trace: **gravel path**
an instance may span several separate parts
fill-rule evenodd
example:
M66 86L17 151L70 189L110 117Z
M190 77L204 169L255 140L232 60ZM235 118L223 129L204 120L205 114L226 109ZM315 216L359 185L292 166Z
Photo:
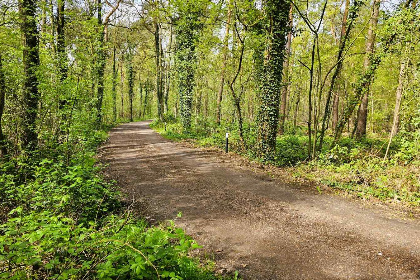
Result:
M107 174L120 184L128 199L136 202L135 207L151 221L176 220L176 225L182 227L204 247L199 252L215 259L218 271L229 273L237 270L243 279L420 279L420 224L418 220L404 220L393 217L385 211L337 196L317 193L272 177L261 171L257 171L249 167L232 164L231 159L219 152L193 148L166 140L148 127L149 122L138 122L121 125L111 131L109 141L101 148L102 160L108 163ZM178 212L182 212L182 218L177 218Z

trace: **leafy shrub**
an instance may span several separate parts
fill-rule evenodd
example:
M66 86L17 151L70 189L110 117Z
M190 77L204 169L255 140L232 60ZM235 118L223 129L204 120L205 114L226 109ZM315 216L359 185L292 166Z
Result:
M283 136L277 139L276 148L277 149L276 156L276 164L281 166L290 165L294 165L298 163L307 159L307 138L302 136L290 135L286 135L288 136Z
M23 154L0 164L0 279L161 279L220 279L212 273L210 265L201 265L198 259L188 257L189 251L198 247L197 243L172 223L168 226L148 227L143 221L133 218L129 213L119 214L123 209L119 200L120 195L113 185L100 176L101 166L95 161L93 151L96 145L104 139L104 132L87 133L88 138L71 152L68 157L61 155L60 150L48 150L28 155Z

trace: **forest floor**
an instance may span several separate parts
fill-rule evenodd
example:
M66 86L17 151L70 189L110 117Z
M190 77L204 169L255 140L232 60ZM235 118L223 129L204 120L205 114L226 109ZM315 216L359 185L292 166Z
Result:
M109 139L99 152L102 160L109 164L106 170L107 175L118 182L128 202L132 203L132 209L153 223L172 219L202 246L194 254L208 256L216 261L216 269L222 273L231 273L237 270L243 279L420 279L420 219L405 217L392 209L349 199L316 189L313 185L303 182L295 182L290 178L274 176L261 168L247 164L237 156L224 154L219 151L195 148L167 140L149 128L149 121L121 125L111 130Z

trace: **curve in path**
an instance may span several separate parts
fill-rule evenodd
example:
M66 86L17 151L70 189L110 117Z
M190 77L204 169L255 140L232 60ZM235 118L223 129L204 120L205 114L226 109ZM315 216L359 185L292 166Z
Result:
M221 153L186 147L182 144L166 140L149 128L149 121L121 125L111 131L109 140L102 148L102 159L109 163L108 174L118 182L130 200L136 201L144 215L153 220L173 219L203 246L201 253L213 256L220 271L238 271L243 279L419 279L420 267L420 227L418 221L406 221L394 218L372 208L367 209L359 203L336 196L315 194L300 190L268 175L247 167L232 167L228 158ZM179 211L183 213L182 218L176 218Z

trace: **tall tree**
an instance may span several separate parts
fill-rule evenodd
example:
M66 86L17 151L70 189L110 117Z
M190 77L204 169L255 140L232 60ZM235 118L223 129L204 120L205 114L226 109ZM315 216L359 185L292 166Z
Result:
M4 110L5 104L5 97L6 85L4 76L2 60L2 56L0 52L0 157L4 156L7 153L5 139L2 128L2 118Z
M132 123L133 119L133 106L134 88L134 74L132 62L132 58L130 57L128 60L129 60L127 72L128 72L128 94L129 98L130 116L130 120ZM131 54L129 55L131 56Z
M283 82L280 107L280 117L279 130L279 134L284 134L284 129L286 117L286 111L287 99L290 86L289 75L289 71L290 71L289 67L290 61L291 49L293 25L293 4L290 4L289 19L288 27L289 29L287 36L287 41L285 51L285 58L283 68Z
M221 119L221 108L223 96L224 87L225 81L226 69L228 53L228 44L230 28L230 24L232 11L232 0L231 0L227 3L228 7L227 19L225 29L225 35L223 41L223 51L222 49L223 56L221 74L220 85L217 98L217 106L216 121L218 125L220 125Z
M102 123L102 106L104 95L104 78L106 62L106 57L105 45L108 32L107 31L111 16L113 15L118 8L122 0L118 0L114 6L110 5L108 1L105 2L112 8L109 12L105 17L104 21L102 21L102 13L103 5L102 0L97 0L97 15L98 37L97 60L97 92L96 111L97 109L96 126L99 127Z
M193 91L195 84L195 73L197 56L196 55L196 45L202 25L200 21L201 15L206 5L206 1L195 1L191 0L183 1L180 0L176 2L177 6L179 17L176 21L176 57L178 85L180 108L181 122L184 130L188 131L191 127L192 106L193 96Z
M289 7L289 2L284 0L267 0L264 4L264 9L268 23L265 32L265 44L264 48L263 61L258 64L261 84L260 87L260 104L258 118L258 134L257 139L258 143L257 149L260 156L266 160L274 159L276 144L276 139L279 116L279 108L281 85L281 81L284 58L283 52L285 47L288 22Z
M117 90L116 91L117 83L117 75L116 58L116 47L114 44L113 51L113 62L112 81L112 96L113 104L112 102L113 108L113 118L112 116L113 122L116 122L117 118L117 106L116 102Z
M318 150L322 150L323 143L324 137L329 121L330 113L331 109L330 106L331 98L336 87L336 83L339 76L341 72L343 64L344 53L347 42L349 38L350 32L356 19L357 19L359 10L362 4L363 3L356 0L353 3L351 12L350 16L350 20L348 25L343 36L340 37L340 43L336 61L335 70L331 79L331 83L327 94L327 98L325 103L325 107L324 114L322 122L322 128L320 134L319 146ZM380 0L373 0L378 1Z
M337 126L339 115L340 91L341 90L336 90L334 96L332 114L332 126L333 130ZM340 37L340 41L345 36L346 32L348 13L349 13L350 0L345 0L345 6L342 21Z
M60 76L60 81L63 82L67 77L67 55L65 49L66 48L65 41L65 29L64 31L65 25L65 0L58 0L57 7L57 51L59 64Z
M38 136L36 128L36 122L38 110L38 104L40 96L38 89L38 84L37 71L40 63L39 56L39 33L38 33L36 17L37 0L19 0L20 27L23 39L23 63L24 71L23 96L24 109L22 143L23 148L29 151L35 150L37 147L37 140Z
M374 0L373 2L370 21L369 26L368 34L366 42L366 53L364 62L364 66L365 72L369 67L370 61L370 57L374 53L375 49L376 30L378 21L381 0ZM366 136L367 119L368 111L369 92L370 82L367 85L366 83L367 89L364 94L359 107L357 119L356 136L357 139L360 139Z
M163 75L162 58L162 53L163 53L161 40L160 33L160 28L161 30L159 19L160 21L159 14L159 0L154 1L155 8L155 15L153 19L154 30L155 54L156 78L156 90L158 105L157 103L158 115L159 119L163 120L164 104L164 97L162 79Z

